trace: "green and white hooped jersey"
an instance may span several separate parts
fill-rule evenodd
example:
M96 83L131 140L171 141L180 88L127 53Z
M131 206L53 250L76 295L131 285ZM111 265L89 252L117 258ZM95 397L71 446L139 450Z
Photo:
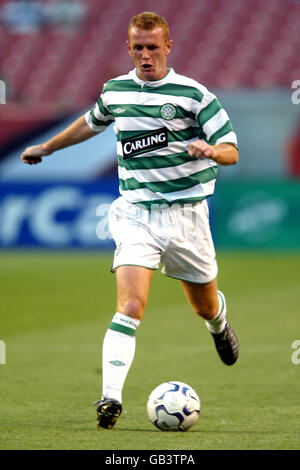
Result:
M210 159L199 160L188 155L188 144L194 140L201 139L212 145L224 142L237 145L237 138L227 114L215 96L203 86L194 80L178 74L171 68L163 79L145 82L138 78L135 69L124 75L108 81L104 86L100 97L93 107L85 116L86 122L93 131L102 133L113 121L117 140L117 149L120 193L127 201L150 208L152 204L169 204L199 201L213 194L218 165Z

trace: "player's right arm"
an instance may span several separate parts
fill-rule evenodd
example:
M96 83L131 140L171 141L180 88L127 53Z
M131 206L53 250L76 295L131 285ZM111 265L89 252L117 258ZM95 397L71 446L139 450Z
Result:
M42 162L42 157L47 156L56 151L87 140L97 134L88 125L84 115L80 117L64 130L60 133L56 135L48 141L42 144L31 146L25 149L21 156L21 160L26 164L36 164Z

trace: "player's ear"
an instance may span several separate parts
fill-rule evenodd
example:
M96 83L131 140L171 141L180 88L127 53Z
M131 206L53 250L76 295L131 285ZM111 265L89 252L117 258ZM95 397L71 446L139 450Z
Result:
M126 42L128 49L129 55L132 56L131 48L128 39Z
M172 40L168 40L165 47L166 47L166 54L167 56L170 52L172 47L173 42Z

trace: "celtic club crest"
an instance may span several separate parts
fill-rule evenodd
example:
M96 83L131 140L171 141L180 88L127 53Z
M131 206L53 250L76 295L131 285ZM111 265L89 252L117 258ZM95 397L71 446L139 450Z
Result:
M161 107L160 112L161 117L166 120L170 120L176 117L176 109L174 105L168 103L166 104L165 104Z

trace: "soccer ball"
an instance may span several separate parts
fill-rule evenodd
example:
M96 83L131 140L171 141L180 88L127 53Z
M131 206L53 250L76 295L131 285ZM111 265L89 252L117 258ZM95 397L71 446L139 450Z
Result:
M150 393L147 403L147 413L149 418L156 427L163 431L186 431L193 426L199 417L201 404L200 400L196 392L188 385L182 382L176 381L171 381L159 385Z

